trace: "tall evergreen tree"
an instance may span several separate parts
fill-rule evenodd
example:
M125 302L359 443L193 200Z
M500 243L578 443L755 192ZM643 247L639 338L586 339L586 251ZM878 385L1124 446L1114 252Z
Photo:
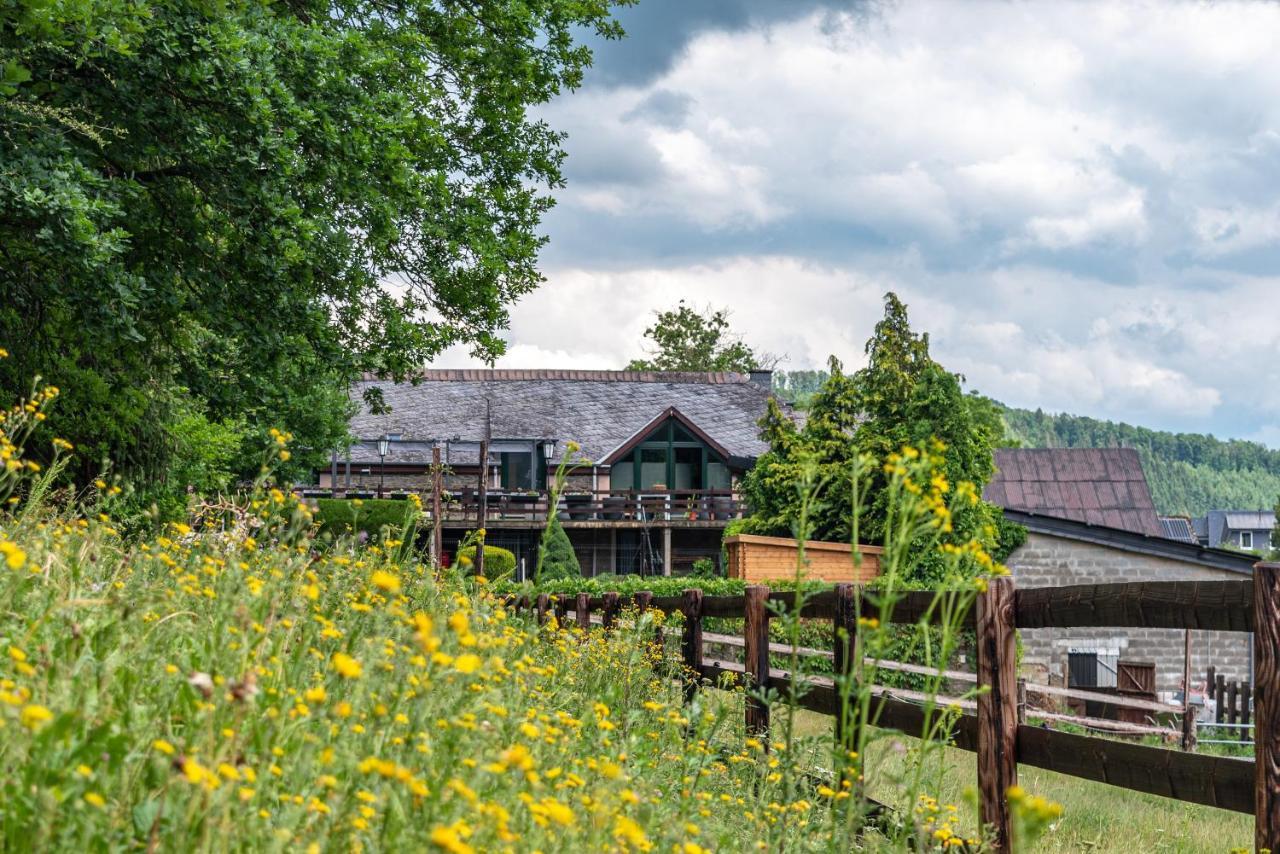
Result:
M815 539L849 542L853 532L851 475L857 455L866 453L881 462L905 447L942 446L943 470L949 483L971 482L980 490L993 474L993 449L1004 432L996 407L987 398L962 392L963 377L948 371L930 357L928 336L915 333L910 327L906 307L893 292L885 296L885 314L867 344L868 366L852 375L845 374L838 360L831 358L829 378L814 397L802 429L774 403L761 423L770 448L746 477L742 491L754 514L747 524L754 532L790 536L796 523L797 495L805 465L815 461L821 478L827 485L811 519ZM950 540L960 543L975 538L994 547L997 555L1005 554L1020 542L1019 530L1004 527L998 509L982 502L955 513ZM867 506L859 534L864 541L874 543L883 537L887 497L887 476L877 465L868 474ZM941 564L935 555L921 554L914 573L917 580L928 581ZM1004 536L998 544L996 533L1004 528Z

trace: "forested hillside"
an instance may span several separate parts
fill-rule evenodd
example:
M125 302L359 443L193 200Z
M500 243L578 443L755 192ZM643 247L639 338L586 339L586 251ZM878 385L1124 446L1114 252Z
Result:
M1280 494L1280 453L1259 443L1236 440L1223 441L1208 435L1167 432L1067 414L1055 415L1005 407L1004 415L1010 436L1026 447L1134 447L1141 457L1157 508L1164 514L1202 515L1210 509L1260 509L1274 507Z
M1010 439L1026 447L1132 447L1139 451L1158 511L1167 514L1203 515L1210 509L1270 509L1280 500L1280 452L1255 442L1218 439L1210 435L1168 432L1069 414L1053 414L1001 406ZM803 410L828 376L826 371L801 370L797 371L774 371L774 391Z

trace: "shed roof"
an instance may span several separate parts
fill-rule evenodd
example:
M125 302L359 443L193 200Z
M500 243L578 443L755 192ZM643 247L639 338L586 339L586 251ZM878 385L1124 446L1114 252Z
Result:
M1157 537L1164 535L1137 452L1127 448L1083 449L1019 449L997 449L995 456L997 473L984 491L984 498L1006 509L1071 520Z
M428 370L406 384L367 378L353 385L351 396L361 409L351 422L351 431L362 442L352 448L352 461L376 462L375 439L382 434L399 434L402 441L394 443L386 462L420 462L429 457L431 441L476 442L485 435L486 401L490 406L494 439L558 440L579 442L584 459L600 461L666 412L674 409L733 457L754 458L768 450L756 422L764 415L770 394L768 374L542 370ZM365 390L378 386L390 412L374 415L362 401Z

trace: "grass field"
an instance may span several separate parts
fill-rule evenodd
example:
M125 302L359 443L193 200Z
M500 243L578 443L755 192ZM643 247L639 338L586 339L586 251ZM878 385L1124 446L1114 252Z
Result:
M1219 809L1174 801L1021 765L1018 782L1028 791L1062 804L1064 817L1041 839L1035 850L1043 852L1198 852L1226 851L1252 845L1253 817ZM965 793L976 783L976 761L974 753L948 748L943 751L936 788L932 787L940 801L959 805L964 826L971 829L977 825L976 808L967 801ZM869 779L869 793L874 799L901 808L897 787L890 782L896 765L895 756L906 744L885 738L874 745L870 765L880 764L882 773ZM832 718L802 710L796 716L796 732L822 737L831 732Z

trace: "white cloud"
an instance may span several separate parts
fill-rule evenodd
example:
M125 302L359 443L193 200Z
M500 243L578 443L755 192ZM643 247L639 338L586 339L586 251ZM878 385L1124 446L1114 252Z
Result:
M546 286L515 308L507 365L618 367L637 354L653 311L679 301L731 307L734 325L755 348L790 355L789 367L820 366L832 352L856 368L887 289L909 300L916 326L932 331L936 356L983 391L1014 404L1083 412L1161 426L1271 436L1280 417L1280 365L1280 275L1271 275L1258 253L1280 254L1280 207L1271 191L1280 174L1280 5L1253 3L963 4L939 1L888 4L872 19L850 17L839 26L823 13L753 29L702 30L665 71L642 85L585 89L548 107L547 120L569 131L569 182L552 227Z

